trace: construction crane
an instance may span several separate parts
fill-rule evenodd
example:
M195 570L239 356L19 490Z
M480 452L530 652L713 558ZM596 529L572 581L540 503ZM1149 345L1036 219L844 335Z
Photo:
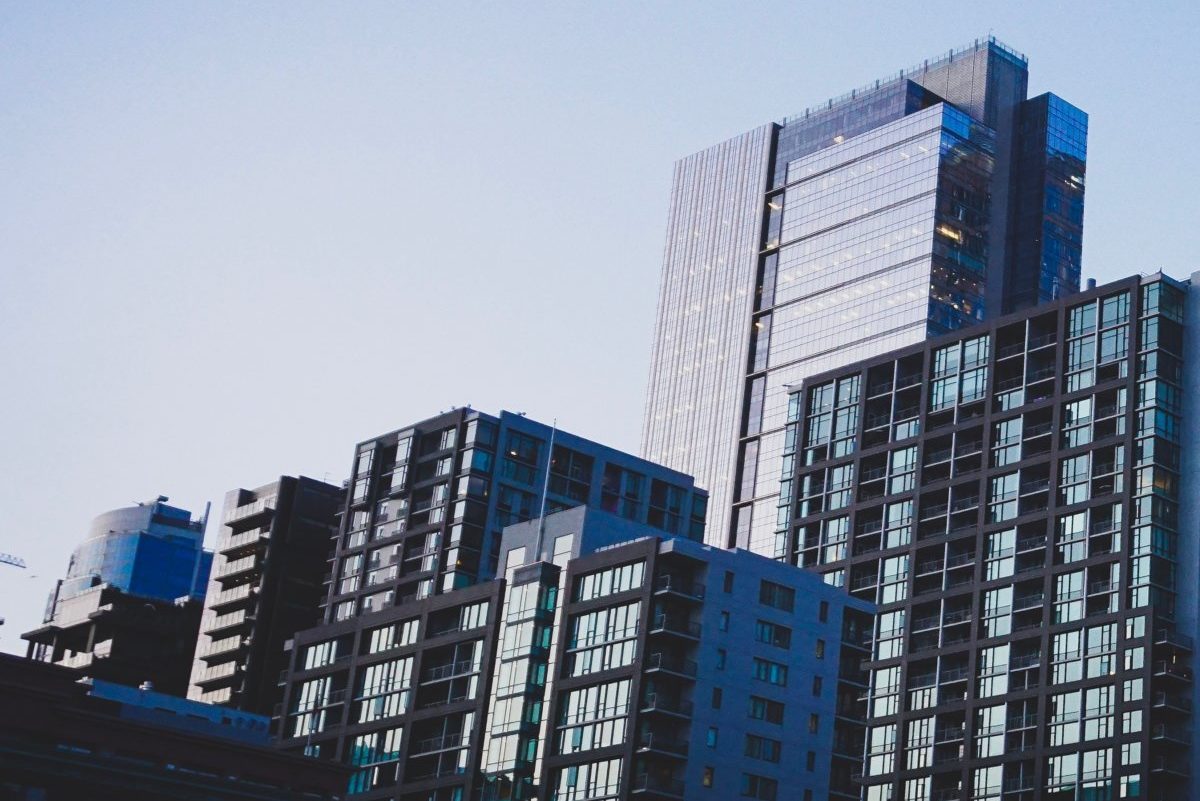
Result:
M0 553L0 564L6 564L23 569L27 567L25 561L19 557L4 553Z

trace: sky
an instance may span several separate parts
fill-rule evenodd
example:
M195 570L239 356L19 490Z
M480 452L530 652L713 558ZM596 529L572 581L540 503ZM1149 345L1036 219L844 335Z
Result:
M1200 127L1200 6L1193 3L865 3L755 2L30 3L0 0L0 550L24 558L27 570L0 565L0 650L23 652L19 634L40 624L47 594L95 514L162 494L197 513L235 487L256 487L287 473L339 481L348 473L354 443L459 405L520 411L608 445L637 452L673 161L683 156L992 33L1030 58L1030 95L1052 91L1090 113L1083 274L1102 281L1160 269L1181 277L1200 267L1200 150L1192 141Z

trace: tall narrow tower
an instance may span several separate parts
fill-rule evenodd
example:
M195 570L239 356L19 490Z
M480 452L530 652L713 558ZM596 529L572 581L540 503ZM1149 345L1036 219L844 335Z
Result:
M780 557L775 535L788 391L805 377L1079 289L1087 115L1051 94L1028 99L1026 58L990 37L774 124L768 124L679 161L675 169L643 431L643 456L692 475L711 492L708 541Z

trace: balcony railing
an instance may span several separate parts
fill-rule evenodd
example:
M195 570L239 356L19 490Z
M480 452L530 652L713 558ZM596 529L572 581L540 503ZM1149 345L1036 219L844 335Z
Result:
M658 576L654 584L654 592L659 593L671 593L694 599L703 599L705 595L705 587L685 580L668 575Z
M662 752L686 758L689 743L660 734L648 733L639 737L637 743L638 750Z
M683 700L675 700L658 693L648 693L641 707L642 713L653 712L662 712L687 717L691 717L694 708L692 702Z
M668 633L695 639L699 639L701 630L698 623L670 618L664 614L660 614L653 619L650 629L650 633Z
M647 656L643 662L643 669L647 671L664 671L679 674L684 676L693 677L697 675L697 666L694 661L680 658L674 655L655 652Z
M423 681L433 681L447 679L479 672L475 662L471 660L465 660L426 669L422 675Z
M683 798L684 790L684 784L681 780L655 777L644 773L635 775L632 780L631 789L632 793L639 793L663 795L675 798Z

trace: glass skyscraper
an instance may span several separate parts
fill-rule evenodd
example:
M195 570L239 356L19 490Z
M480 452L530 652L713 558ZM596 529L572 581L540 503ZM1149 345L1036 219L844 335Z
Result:
M788 394L804 377L978 322L986 317L1055 298L1078 290L1087 116L1051 94L1027 100L1027 61L990 37L773 125L766 125L682 160L676 164L643 431L643 456L695 476L711 493L707 541L783 557L776 530Z

